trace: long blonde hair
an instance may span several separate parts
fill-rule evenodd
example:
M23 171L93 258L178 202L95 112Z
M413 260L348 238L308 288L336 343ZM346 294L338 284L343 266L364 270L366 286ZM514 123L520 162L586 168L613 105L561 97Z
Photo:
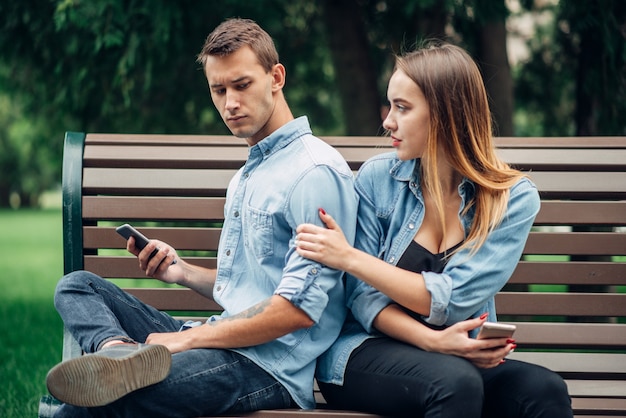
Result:
M506 211L510 189L524 174L514 169L497 157L493 141L491 116L486 92L479 69L469 54L459 47L445 43L432 43L417 50L396 58L396 70L401 70L417 84L428 102L430 113L430 127L426 150L421 161L423 187L432 195L443 228L445 224L443 193L438 170L438 159L441 152L445 153L449 162L455 170L475 184L476 192L473 200L466 205L465 212L475 207L475 215L465 242L457 251L469 247L473 255L485 241L488 235L501 221Z

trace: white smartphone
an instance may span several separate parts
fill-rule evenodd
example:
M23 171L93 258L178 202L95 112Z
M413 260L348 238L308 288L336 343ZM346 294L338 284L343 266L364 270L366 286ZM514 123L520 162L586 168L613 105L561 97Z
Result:
M498 323L490 322L485 322L480 329L477 339L498 338L511 338L516 330L516 326L511 324Z

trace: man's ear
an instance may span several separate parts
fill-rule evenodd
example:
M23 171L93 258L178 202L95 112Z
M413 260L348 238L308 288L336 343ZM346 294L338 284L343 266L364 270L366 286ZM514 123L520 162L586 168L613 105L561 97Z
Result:
M274 92L280 91L284 87L286 78L286 72L285 68L282 64L278 63L273 66L271 71L272 79L273 77L272 90Z

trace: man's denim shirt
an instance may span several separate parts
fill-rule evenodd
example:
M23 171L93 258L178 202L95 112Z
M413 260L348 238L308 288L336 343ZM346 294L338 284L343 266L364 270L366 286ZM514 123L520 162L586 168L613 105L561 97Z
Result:
M529 232L540 206L538 191L531 181L524 178L511 188L507 210L501 223L490 235L478 251L471 258L468 250L462 250L451 257L442 273L422 272L426 286L432 297L430 316L422 318L428 323L434 325L450 325L488 312L490 321L496 321L494 296L507 282L518 263ZM394 152L375 156L363 164L357 176L355 187L359 196L358 222L355 247L376 256L395 266L422 224L424 213L424 206L419 174L419 160L400 161ZM380 335L373 327L373 321L380 311L391 303L391 299L354 277L346 275L347 306L351 309L339 339L319 361L317 375L320 381L342 385L345 368L351 352L369 337ZM463 214L464 209L474 196L474 184L465 178L458 188L462 201L459 214L467 236L474 214L473 209Z
M211 317L211 321L236 314L274 295L280 295L308 314L315 324L307 329L302 329L261 345L233 350L249 358L281 382L300 406L306 408L314 408L313 382L316 359L333 343L340 331L346 315L344 286L342 280L342 272L328 268L298 255L294 246L296 226L303 223L321 224L317 208L323 208L334 216L352 243L356 226L357 198L354 189L354 176L344 158L333 148L312 134L306 117L300 117L285 125L249 149L248 159L230 182L226 198L224 227L220 238L216 280L213 297L224 309L223 315Z

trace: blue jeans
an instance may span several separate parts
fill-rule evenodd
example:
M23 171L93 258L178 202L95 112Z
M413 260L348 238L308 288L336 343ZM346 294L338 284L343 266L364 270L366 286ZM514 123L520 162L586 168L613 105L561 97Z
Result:
M277 380L244 356L228 350L214 349L194 349L173 354L171 371L164 381L131 393L107 406L95 408L81 408L64 404L54 416L61 417L77 417L81 416L126 417L148 416L179 417L209 416L227 413L240 413L263 409L275 409L296 407L288 392ZM90 272L78 271L64 276L58 283L55 295L55 306L67 328L85 352L95 352L104 342L114 339L130 339L143 343L149 334L160 332L175 332L179 330L183 322L142 302L113 284Z

